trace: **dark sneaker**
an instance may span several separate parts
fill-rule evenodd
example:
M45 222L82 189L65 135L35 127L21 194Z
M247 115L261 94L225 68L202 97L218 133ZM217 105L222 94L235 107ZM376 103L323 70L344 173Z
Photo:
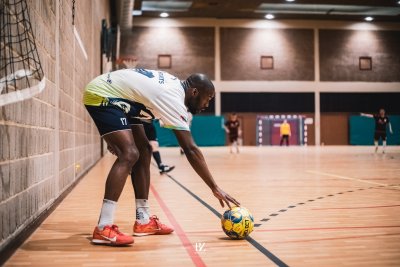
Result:
M161 165L159 169L160 173L160 174L167 173L171 171L175 168L175 166Z

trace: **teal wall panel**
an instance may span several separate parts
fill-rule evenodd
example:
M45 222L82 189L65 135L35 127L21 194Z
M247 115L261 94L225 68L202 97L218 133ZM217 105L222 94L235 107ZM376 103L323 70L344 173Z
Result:
M195 141L198 146L225 146L225 131L223 127L224 121L224 116L200 116L198 115L193 117L192 125L191 130L193 137ZM172 130L160 127L159 123L155 122L156 127L158 139L160 146L178 146L177 140Z
M350 145L373 145L374 141L375 120L372 118L354 115L349 117L350 128L349 126L350 132ZM400 145L400 116L396 115L392 116L388 116L393 130L393 134L390 134L389 129L387 129L387 145Z

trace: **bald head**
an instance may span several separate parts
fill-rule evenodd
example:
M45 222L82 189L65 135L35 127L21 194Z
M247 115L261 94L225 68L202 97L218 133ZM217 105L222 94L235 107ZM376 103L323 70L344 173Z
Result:
M191 75L186 79L186 80L188 87L192 88L196 88L201 92L207 91L208 92L214 92L215 90L214 86L210 79L204 74L200 73L196 73Z
M182 82L185 90L185 104L190 112L194 114L198 113L208 107L210 100L214 97L215 93L215 89L213 84L209 78L204 74L196 73L189 76L186 80Z

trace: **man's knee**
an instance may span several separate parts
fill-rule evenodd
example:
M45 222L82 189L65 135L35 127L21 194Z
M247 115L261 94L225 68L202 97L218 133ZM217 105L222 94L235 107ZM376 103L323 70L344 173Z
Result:
M139 152L137 148L130 146L132 147L129 147L120 153L120 155L118 155L118 158L122 161L132 166L136 163L139 158Z

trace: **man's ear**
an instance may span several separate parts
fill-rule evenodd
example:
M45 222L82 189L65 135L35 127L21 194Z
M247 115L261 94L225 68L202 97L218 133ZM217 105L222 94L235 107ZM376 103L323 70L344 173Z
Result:
M192 94L193 96L197 96L199 93L198 89L196 88L192 88Z

